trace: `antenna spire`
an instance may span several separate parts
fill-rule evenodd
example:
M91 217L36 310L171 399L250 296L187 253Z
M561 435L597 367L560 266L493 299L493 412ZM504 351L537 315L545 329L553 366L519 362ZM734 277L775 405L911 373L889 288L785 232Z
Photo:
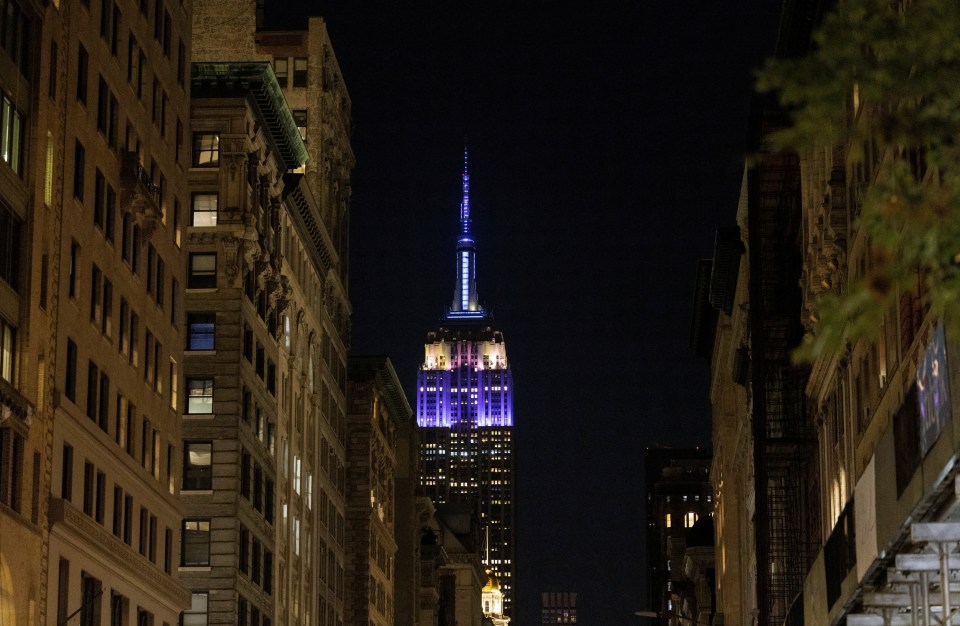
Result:
M484 318L486 314L478 299L476 284L476 263L475 244L471 229L471 221L469 192L470 180L468 147L464 146L464 167L462 175L462 198L460 206L460 234L458 238L456 252L456 266L457 280L453 302L447 316L448 318Z

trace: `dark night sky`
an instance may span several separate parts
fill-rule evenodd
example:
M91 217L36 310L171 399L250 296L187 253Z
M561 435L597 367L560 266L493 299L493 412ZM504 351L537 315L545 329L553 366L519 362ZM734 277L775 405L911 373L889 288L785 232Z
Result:
M714 228L733 223L743 164L751 70L772 50L780 4L774 0L597 0L580 4L535 0L486 3L346 0L321 6L353 102L355 169L353 180L351 278L354 354L389 354L411 399L426 332L434 327L453 297L455 244L464 138L468 136L471 158L471 196L478 249L479 294L504 331L515 382L517 478L517 626L532 626L539 621L539 591L579 591L580 622L587 626L640 626L632 612L646 607L643 554L642 449L649 444L709 445L708 366L687 348L697 258L711 256Z

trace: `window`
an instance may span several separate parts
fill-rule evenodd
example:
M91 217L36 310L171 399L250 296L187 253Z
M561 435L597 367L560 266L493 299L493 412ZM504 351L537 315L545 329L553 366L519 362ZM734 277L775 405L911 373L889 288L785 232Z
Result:
M12 384L15 384L17 353L16 332L16 328L11 325L4 319L0 316L0 378Z
M73 474L73 447L66 443L63 446L61 473L61 498L67 501L72 501Z
M80 617L79 622L80 626L101 626L101 608L100 596L102 593L102 584L100 580L95 578L85 572L81 572L81 596Z
M215 329L216 313L187 313L187 350L213 350L215 347Z
M184 446L183 469L183 490L212 490L212 442L185 442Z
M197 193L192 195L191 226L198 227L213 227L217 225L218 197L216 193Z
M183 520L183 527L181 566L210 566L210 553L209 549L210 539L210 520Z
M85 172L85 149L83 145L79 140L75 140L74 168L73 175L73 194L76 199L82 202L84 198L84 192L85 182L84 178Z
M219 163L219 135L215 133L194 133L193 140L193 158L192 162L194 167L216 167Z
M188 414L213 414L213 388L214 382L213 378L188 378L186 382L187 388L187 405L186 409Z
M305 141L307 138L307 110L293 110L292 112L295 123L300 133L301 139Z
M195 593L191 596L191 606L189 610L184 611L181 622L182 626L207 626L208 622L207 618L208 596L206 592Z
M65 378L64 393L70 401L76 402L77 363L77 346L69 337L67 341L66 358L66 374Z
M114 591L111 591L110 606L110 626L126 626L126 615L128 608L128 599Z
M0 500L16 512L20 512L21 504L22 483L24 472L24 439L21 434L9 428L2 428L0 432Z
M83 490L82 507L83 513L91 517L93 516L94 490L94 465L88 461L84 461L83 484Z
M216 253L190 253L189 260L189 274L187 287L191 289L200 288L216 288Z
M112 527L112 532L116 537L121 538L123 530L123 502L124 494L123 489L115 484L114 489Z
M307 87L307 66L308 68L307 58L294 58L293 79L293 87Z
M22 175L25 131L25 125L24 116L16 107L10 97L3 93L1 106L2 110L2 127L0 127L0 157L17 175Z
M88 77L88 53L81 43L78 47L77 70L77 76L76 99L85 105L87 101Z
M279 57L274 59L274 71L277 79L281 87L287 87L288 79L288 58L284 57Z
M19 283L21 244L22 222L14 213L0 206L0 278L12 288L17 291Z
M3 27L3 31L0 35L0 47L17 66L21 74L25 76L29 76L30 45L30 22L28 16L19 6L17 2L7 0L2 4L4 15L0 16L0 23Z

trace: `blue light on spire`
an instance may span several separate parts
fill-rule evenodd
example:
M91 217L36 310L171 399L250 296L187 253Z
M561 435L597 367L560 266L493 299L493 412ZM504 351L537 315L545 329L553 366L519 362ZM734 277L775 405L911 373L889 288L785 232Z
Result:
M457 241L456 260L457 281L453 303L448 313L447 318L482 318L486 316L486 312L479 303L476 285L476 264L475 243L471 230L471 223L469 190L470 182L468 152L465 146L464 155L464 168L462 176L462 199L460 207L460 213L461 231Z

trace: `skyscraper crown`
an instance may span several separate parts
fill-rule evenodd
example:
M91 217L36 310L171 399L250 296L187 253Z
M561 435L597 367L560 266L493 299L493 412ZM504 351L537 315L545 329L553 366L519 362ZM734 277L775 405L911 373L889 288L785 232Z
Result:
M447 314L447 319L476 318L486 318L486 311L479 303L476 284L476 258L475 243L471 229L471 221L469 191L470 177L468 163L468 152L465 146L464 153L464 168L462 176L462 199L460 207L460 233L457 241L456 252L456 282L453 303Z

